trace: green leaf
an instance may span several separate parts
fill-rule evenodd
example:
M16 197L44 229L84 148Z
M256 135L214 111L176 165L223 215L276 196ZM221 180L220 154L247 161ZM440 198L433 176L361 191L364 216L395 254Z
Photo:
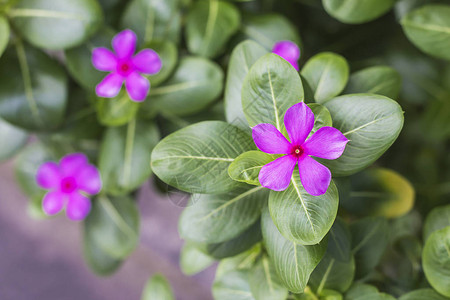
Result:
M251 269L255 262L260 256L262 249L261 244L259 243L252 248L240 254L233 257L222 259L218 265L216 272L216 279L227 273L234 270L247 270L247 271Z
M0 16L0 57L1 57L8 44L10 35L10 27L8 22L6 18L2 16Z
M360 93L368 93L382 95L394 99L398 97L401 87L402 80L400 74L393 68L386 66L375 66L366 68L351 74L348 84L344 92L345 94Z
M427 215L423 229L423 240L426 241L430 235L434 232L450 225L450 204L448 205L436 207Z
M329 14L340 21L344 23L352 24L356 24L368 22L377 18L383 15L392 8L396 1L394 0L322 0L323 5L328 14Z
M230 165L228 169L228 174L232 179L237 181L259 186L260 185L258 177L260 171L263 166L269 163L274 160L273 156L260 151L248 151L238 156Z
M301 73L308 83L314 94L314 98L316 102L322 104L340 94L344 89L347 83L349 75L349 66L345 58L339 55L329 52L324 52L316 55L309 59L302 69Z
M151 151L159 140L159 133L157 128L154 123L150 121L132 120L127 126L109 128L104 135L101 146L99 157L99 169L102 175L103 185L103 190L111 194L118 195L124 194L133 191L142 185L149 177L151 173L151 169L149 164Z
M296 244L307 245L313 245L319 243L329 231L333 224L337 213L339 200L338 191L333 181L324 195L318 196L312 196L303 189L297 169L294 171L289 187L284 191L278 192L270 190L269 205L270 214L276 226L283 236Z
M32 44L37 47L54 50L65 49L80 45L83 42L96 31L102 22L103 17L101 8L97 1L93 0L20 0L8 13L15 27L24 38Z
M240 15L235 6L228 2L215 0L208 1L198 1L193 4L186 19L186 34L187 46L190 52L199 55L210 58L216 57L223 52L228 41L238 30L240 23Z
M131 199L126 197L116 198L110 198L104 195L100 195L92 201L92 209L85 221L85 225L84 229L86 238L90 240L94 240L100 250L111 257L119 260L125 258L132 253L138 244L139 230L139 213L135 202Z
M142 104L143 103L132 101L130 98L125 88L123 88L116 97L112 98L95 98L95 105L99 122L103 125L108 126L121 126L126 124L130 122L135 118L138 111Z
M250 227L258 219L267 198L267 191L262 187L244 187L235 189L227 194L212 195L204 194L193 195L192 200L193 204L185 209L182 214L179 221L179 233L182 238L202 243L220 243L236 237Z
M253 267L250 271L249 278L250 288L255 300L285 300L288 294L288 290L284 286L279 278L277 274L274 266L267 256L263 256Z
M271 51L276 42L287 40L294 42L301 48L301 40L296 28L287 18L282 15L273 13L263 15L259 14L255 15L246 15L243 20L243 25L241 29L244 35L243 39L251 39L257 42L269 51Z
M325 239L316 245L307 246L296 244L283 237L274 224L268 210L264 208L262 216L262 232L266 248L270 257L281 280L287 289L294 293L303 293L311 273L323 257L327 248Z
M395 300L395 298L387 294L381 293L376 289L378 288L368 284L358 283L354 285L353 285L346 294L345 296L345 300Z
M398 300L425 300L423 299L430 300L447 300L449 299L445 297L437 293L437 292L430 288L425 288L423 289L415 290L401 296Z
M231 54L229 63L224 97L226 121L244 130L249 130L249 126L244 114L242 106L241 93L244 80L251 67L259 58L268 52L260 45L252 41L244 41L235 47Z
M337 97L329 101L324 105L330 111L333 121L333 126L338 129L350 140L342 156L335 160L320 160L323 164L330 168L334 176L347 176L357 172L369 166L381 156L394 142L397 138L403 126L403 113L401 107L394 101L383 96L364 94L354 94Z
M169 283L165 277L159 274L152 277L148 280L141 297L141 300L175 300L172 289Z
M201 111L219 97L223 88L223 71L216 63L200 57L186 57L181 59L179 65L172 76L161 86L151 89L150 92L149 101L144 102L143 110L146 115L150 115L156 110L164 114L181 116L188 115Z
M315 103L309 103L311 104L307 104L307 105L312 111L314 115L314 125L312 130L308 136L308 138L313 135L316 131L322 127L328 126L332 127L332 120L331 115L327 108L325 106Z
M233 271L226 273L219 277L215 279L214 284L213 282L212 292L215 300L256 300L253 296L250 290L248 275L248 271L243 270L239 271Z
M67 102L67 78L63 70L60 65L43 53L30 47L25 47L19 40L16 44L16 49L11 48L6 51L0 59L0 117L14 125L29 130L38 131L54 129L62 122Z
M388 218L397 218L409 212L412 208L414 204L415 194L413 187L408 180L393 170L381 168L372 168L351 176L351 190L348 197L341 198L341 205L349 212L361 216L382 216Z
M261 123L269 123L275 126L280 132L284 126L283 121L286 110L296 103L303 101L303 90L301 80L297 72L286 60L275 54L267 54L259 59L252 67L245 79L242 89L242 104L244 112L248 122L251 127Z
M229 192L241 184L231 179L228 174L228 168L237 156L244 152L254 149L254 145L250 137L245 133L236 127L221 121L206 121L189 126L169 135L158 144L153 151L151 159L151 165L154 172L164 182L181 190L193 193L207 193L216 194Z
M186 242L181 250L180 257L180 267L183 273L190 276L199 273L213 264L215 260L211 257L205 254L200 250L198 248L195 244L190 242Z
M175 68L177 64L178 60L178 49L175 43L167 40L154 40L146 44L145 44L143 48L148 48L152 49L157 52L161 59L162 63L162 67L160 71L156 74L148 77L150 82L153 87L157 86L163 82L171 75Z
M26 143L29 137L27 132L8 123L0 118L0 141L3 141L2 145L0 149L0 161L5 160L15 155Z
M138 37L138 43L141 45L145 44L154 40L168 40L174 43L178 43L180 38L181 19L179 7L179 0L134 0L129 2L122 16L121 23L121 28L128 28L134 31Z
M410 41L421 50L426 53L443 59L450 60L450 54L448 50L450 46L450 7L445 4L434 4L432 5L425 5L407 14L401 21L404 32Z
M450 297L450 284L449 286L450 278L450 226L448 226L432 233L426 241L423 252L422 261L424 273L428 281L433 288L441 294L447 297Z
M350 225L350 228L352 236L352 253L354 254L356 265L356 278L362 278L375 268L380 261L389 241L389 228L387 220L385 218L377 217L368 217L355 222Z

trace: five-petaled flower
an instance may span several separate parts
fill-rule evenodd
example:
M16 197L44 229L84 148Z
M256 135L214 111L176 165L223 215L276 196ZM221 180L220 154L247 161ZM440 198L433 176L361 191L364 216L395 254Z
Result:
M311 156L327 159L336 159L340 157L344 151L348 140L339 130L332 127L320 127L308 140L307 138L314 126L314 115L311 110L305 103L301 102L290 107L286 112L284 118L284 122L290 141L272 124L259 124L252 129L252 134L255 144L261 151L271 154L287 154L278 158L267 165L263 166L259 174L259 180L262 186L277 191L283 191L288 187L295 167L298 163L300 178L302 185L309 194L316 196L324 194L327 190L331 180L331 173L329 169L310 157Z
M300 57L300 50L299 48L294 42L285 40L287 41L281 41L276 43L272 49L272 53L274 53L280 56L290 63L297 71L299 70L298 61Z
M111 72L96 86L96 94L101 97L111 98L117 96L124 82L127 91L131 99L139 102L144 101L148 94L150 87L149 80L139 73L151 75L158 73L162 66L162 62L158 54L153 49L146 49L142 50L134 56L137 38L135 33L128 29L117 34L113 39L112 44L115 54L111 50L102 47L94 49L92 53L92 62L95 68L101 71Z
M37 182L40 187L49 190L44 197L42 206L45 213L49 215L53 215L58 213L62 210L64 205L66 205L66 213L68 218L75 221L84 219L90 211L91 207L90 199L83 194L95 195L101 191L102 184L99 172L95 166L89 164L87 157L81 153L73 153L63 157L58 164L54 162L45 162L39 168L36 177Z

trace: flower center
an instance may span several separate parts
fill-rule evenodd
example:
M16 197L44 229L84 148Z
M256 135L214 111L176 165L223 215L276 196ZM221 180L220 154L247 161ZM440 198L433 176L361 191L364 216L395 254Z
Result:
M133 70L133 68L129 61L123 61L118 63L117 70L119 74L125 76L132 72Z
M300 157L304 152L303 148L300 146L297 146L293 147L293 149L292 154L296 156L296 157Z
M61 180L61 191L64 193L71 193L77 188L77 184L75 179L72 177L66 177Z

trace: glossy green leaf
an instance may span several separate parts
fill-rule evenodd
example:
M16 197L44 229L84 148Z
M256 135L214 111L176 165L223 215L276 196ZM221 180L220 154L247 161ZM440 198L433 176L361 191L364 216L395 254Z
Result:
M278 229L284 237L297 244L308 245L313 245L319 243L329 231L336 217L339 201L338 190L332 181L325 195L317 196L312 196L306 192L301 183L298 171L295 169L289 187L284 191L278 192L274 191L270 191L269 204L270 215Z
M249 279L250 283L250 289L252 293L255 300L285 300L288 294L288 290L284 286L277 274L274 266L267 256L263 256L253 267L250 271Z
M375 268L380 261L389 241L389 227L386 219L379 217L371 217L359 220L351 224L350 228L352 236L352 252L355 258L356 266L356 278L362 278Z
M398 300L447 300L449 299L445 297L437 293L437 292L430 288L425 288L423 289L415 290L401 296Z
M366 68L351 74L348 84L344 91L345 94L360 93L368 93L382 95L394 99L398 97L401 87L402 80L400 74L393 68L386 66L375 66Z
M119 126L124 125L128 123L135 118L138 111L142 104L131 100L125 88L123 88L116 97L112 98L95 98L95 105L99 122L103 125L108 126Z
M401 21L402 26L405 33L409 40L422 51L433 56L445 59L450 60L450 54L448 50L450 46L450 6L443 4L428 4L430 5L425 5L407 14Z
M394 101L383 96L364 94L354 94L337 97L329 101L324 105L330 111L333 121L333 126L338 129L350 140L342 156L335 160L321 160L322 163L329 167L334 176L347 176L357 172L369 166L381 156L394 142L397 138L403 126L403 113L401 107Z
M133 120L126 126L110 128L106 131L102 141L99 158L99 169L102 175L103 185L103 190L111 194L118 195L127 193L136 189L148 179L151 173L150 163L150 152L159 140L159 133L157 128L154 123L149 121Z
M382 216L388 218L397 218L409 212L412 208L414 204L415 194L414 188L408 180L393 170L381 168L372 168L351 176L351 190L348 197L344 197L341 201L341 205L349 212L361 216Z
M353 285L345 295L345 300L395 300L395 298L387 294L379 292L376 287L370 285L368 284L358 283L354 285Z
M223 72L217 64L204 58L198 57L184 57L180 62L173 74L163 85L150 90L149 101L145 102L143 107L145 115L151 115L155 110L172 115L189 115L201 111L219 97L223 88Z
M214 258L210 257L200 250L196 246L195 244L190 242L186 242L181 250L180 257L180 267L184 274L189 275L193 275L198 273L202 271L210 266L214 263Z
M162 63L162 67L160 71L156 74L148 77L152 87L155 87L167 80L174 70L177 64L178 60L178 50L177 46L173 42L166 40L154 40L148 43L143 46L143 48L148 48L152 49L157 52L161 59Z
M93 0L19 0L17 4L7 13L12 20L14 26L25 39L35 46L53 50L70 48L79 45L83 42L98 29L103 19L101 8L97 1Z
M427 240L424 247L422 257L423 270L428 281L433 288L441 294L447 297L450 297L450 250L450 226L447 226L432 233Z
M171 287L169 283L165 277L159 274L152 277L148 280L141 296L141 300L175 300L175 298Z
M349 75L349 66L345 58L339 55L329 52L324 52L316 55L309 59L301 70L301 73L308 83L314 94L314 98L316 102L322 104L340 94L344 89L347 83ZM306 99L310 101L313 99Z
M450 204L448 205L436 207L427 215L423 229L423 240L426 241L430 235L434 232L450 225Z
M133 252L138 243L140 221L139 214L136 204L132 199L126 197L116 198L111 198L104 195L101 195L92 200L92 209L85 221L84 226L85 238L91 241L95 240L95 242L100 250L111 257L117 259L121 259L125 258Z
M164 182L181 190L193 193L211 193L215 194L224 193L231 191L241 184L231 179L228 174L228 168L237 156L244 152L254 149L254 145L250 137L238 128L221 121L205 121L187 127L167 136L157 145L153 151L151 159L151 165L154 172Z
M275 54L267 54L259 59L251 68L244 81L242 89L242 104L245 116L248 122L251 127L261 123L269 123L275 126L281 131L284 126L283 121L286 110L296 103L303 101L303 90L301 80L297 72L286 60Z
M1 119L0 120L0 141L3 141L2 145L0 149L0 161L5 160L11 157L16 154L18 150L22 148L26 143L29 137L28 133L25 131L12 125Z
M0 16L0 58L8 44L10 35L10 27L8 22L6 18L2 16Z
M248 271L242 270L240 271L234 271L228 272L217 278L217 276L213 284L212 291L215 300L256 300L253 296L250 290L248 275Z
M260 185L258 177L260 171L263 166L269 163L274 160L273 156L260 151L248 151L238 156L230 165L228 169L228 173L232 179L240 182L244 182L253 185Z
M226 194L211 195L205 194L194 194L192 198L193 204L185 209L182 214L179 221L179 232L181 237L190 240L202 243L218 243L226 241L237 236L249 228L258 219L267 198L267 191L262 187L243 187L234 190Z
M225 89L225 97L224 95L226 121L244 130L249 130L249 126L244 114L242 106L242 100L241 95L243 83L245 78L253 64L263 55L267 54L267 51L260 45L252 41L244 41L235 47L231 55L229 63Z
M276 272L286 288L290 291L296 293L303 293L311 273L323 257L327 248L325 239L316 245L307 246L296 244L283 237L273 222L268 210L264 208L262 216L262 233L267 251L275 267Z
M356 24L368 22L377 18L381 16L391 9L394 4L395 4L395 0L322 0L323 5L326 11L332 16L340 21L344 23L352 24Z
M206 57L213 58L219 55L223 52L228 41L238 30L240 23L240 16L239 12L234 5L225 1L213 0L208 1L202 0L194 3L190 10L186 20L186 36L188 49L192 53Z
M244 17L241 30L244 35L244 39L251 39L257 42L269 51L271 51L276 42L284 40L288 40L292 41L301 47L301 40L296 28L287 18L282 15L273 13L271 14L266 14L248 15Z
M154 40L168 40L174 43L178 43L180 38L181 18L179 8L180 0L134 0L129 2L122 16L121 23L121 28L128 28L134 31L138 37L138 43L141 45L145 44Z
M67 78L61 66L45 54L37 50L30 47L24 47L23 43L17 42L15 48L10 48L4 53L0 59L0 117L14 125L26 129L36 131L48 130L56 128L62 122L67 102Z

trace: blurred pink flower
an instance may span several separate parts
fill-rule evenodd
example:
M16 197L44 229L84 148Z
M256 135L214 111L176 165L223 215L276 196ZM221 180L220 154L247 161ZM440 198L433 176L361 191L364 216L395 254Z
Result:
M348 140L339 130L332 127L320 127L308 140L307 138L314 126L314 115L311 110L305 103L301 102L290 107L285 113L284 122L290 141L272 124L259 124L252 128L252 133L253 139L256 145L261 151L271 154L287 154L262 167L259 176L259 180L262 186L277 191L283 191L289 186L292 174L298 162L300 179L303 186L308 193L314 196L323 195L327 190L331 180L331 173L329 169L310 157L311 156L327 159L336 159L340 157L344 151Z
M101 71L111 72L96 86L96 94L101 97L111 98L117 96L124 82L128 94L133 101L139 102L144 101L148 94L150 87L150 82L140 73L151 75L157 74L160 70L162 66L162 62L158 54L153 49L143 49L133 57L136 49L136 35L133 31L126 29L116 35L112 41L112 46L115 52L103 47L95 48L92 53L92 62L95 68Z
M275 44L272 50L272 52L280 56L290 63L297 71L299 70L298 63L298 61L300 57L300 50L298 46L293 42L289 41L280 41Z
M42 188L50 191L44 196L43 203L43 210L48 215L53 215L59 213L66 204L66 213L68 218L75 221L84 219L89 214L91 207L90 199L83 194L95 195L100 192L102 185L100 174L97 168L89 163L87 157L81 153L75 153L64 156L58 164L54 162L47 162L42 164L39 168L36 177L37 184Z

